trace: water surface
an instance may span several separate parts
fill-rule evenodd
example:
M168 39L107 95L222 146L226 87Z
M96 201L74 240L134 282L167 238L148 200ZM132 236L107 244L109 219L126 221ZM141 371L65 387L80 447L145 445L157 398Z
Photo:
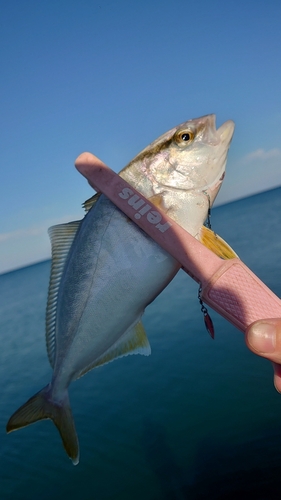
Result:
M205 330L197 296L197 285L182 271L147 310L144 316L144 325L153 350L150 357L130 356L96 369L70 386L70 397L81 449L80 464L74 468L63 450L57 430L49 420L41 422L9 435L5 434L5 423L18 406L48 383L51 373L45 349L44 322L50 261L0 275L0 335L2 348L0 354L0 386L1 400L0 497L6 500L79 498L87 500L97 499L136 500L181 499L280 498L281 484L281 396L273 389L271 363L252 355L246 348L242 334L215 313L211 313L217 336L213 342ZM216 208L212 216L213 228L231 244L242 259L277 295L281 296L281 187L267 192Z

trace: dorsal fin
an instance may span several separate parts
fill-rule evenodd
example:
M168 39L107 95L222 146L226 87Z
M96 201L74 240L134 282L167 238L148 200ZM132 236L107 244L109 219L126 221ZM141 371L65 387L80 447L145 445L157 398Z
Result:
M101 193L96 193L96 194L87 200L82 204L82 206L87 213L98 200L101 195Z
M51 366L54 367L55 353L55 335L57 300L59 287L66 260L72 243L80 225L81 221L75 221L69 223L57 225L50 227L48 231L50 237L52 248L52 258L50 278L49 284L47 305L46 314L46 343L48 356Z
M202 226L199 232L199 241L221 258L225 260L235 258L239 257L226 241L222 239L219 235L215 233L210 229L204 226Z
M148 340L143 326L140 320L134 327L130 327L122 337L101 356L79 373L76 378L79 378L86 374L89 371L95 368L108 363L118 358L133 354L141 354L147 356L151 354L151 350L150 345Z

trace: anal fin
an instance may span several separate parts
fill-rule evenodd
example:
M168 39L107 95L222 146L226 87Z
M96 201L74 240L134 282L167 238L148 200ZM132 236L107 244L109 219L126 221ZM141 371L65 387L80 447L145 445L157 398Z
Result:
M128 355L135 354L139 354L147 356L151 354L151 348L148 340L143 326L140 320L137 324L129 328L116 343L112 346L101 356L97 359L91 364L86 367L82 372L80 372L77 378L79 378L84 375L89 371L97 367L101 366L110 362L118 358L124 357Z

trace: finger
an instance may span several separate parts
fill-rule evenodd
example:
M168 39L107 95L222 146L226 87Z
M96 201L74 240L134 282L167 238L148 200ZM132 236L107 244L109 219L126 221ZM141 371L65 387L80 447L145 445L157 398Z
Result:
M261 320L256 322L249 326L245 333L245 337L246 343L249 348L253 352L258 355L266 358L272 361L277 364L281 363L281 318L277 318L275 319Z
M101 160L94 155L88 152L84 152L76 159L75 164L76 169L87 179L89 184L96 190L97 190L95 186L95 172L94 168L99 167L104 167L105 165Z
M274 385L276 389L280 394L281 392L281 364L273 363L274 373Z

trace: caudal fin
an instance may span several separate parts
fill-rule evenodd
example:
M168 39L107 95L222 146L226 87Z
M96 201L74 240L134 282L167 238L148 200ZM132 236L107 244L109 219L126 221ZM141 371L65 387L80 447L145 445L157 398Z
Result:
M52 401L49 386L47 386L31 398L14 413L10 418L7 424L6 429L8 433L27 426L37 421L45 419L51 419L56 426L61 436L65 450L75 466L79 461L79 445L67 392L64 401L60 404Z

